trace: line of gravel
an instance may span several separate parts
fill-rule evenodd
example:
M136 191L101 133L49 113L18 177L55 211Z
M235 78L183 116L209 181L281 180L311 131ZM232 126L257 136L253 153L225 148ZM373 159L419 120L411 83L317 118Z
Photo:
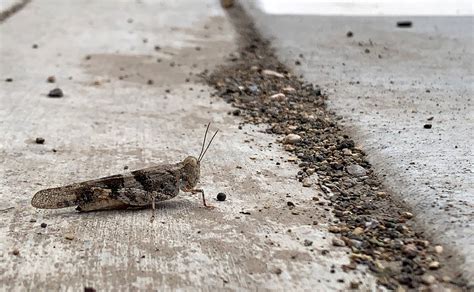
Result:
M400 291L411 289L429 290L438 287L450 288L454 291L462 291L467 289L461 274L451 267L443 252L443 247L432 243L414 228L413 215L408 208L393 198L384 188L381 181L374 172L363 150L357 147L354 142L337 123L338 117L326 109L326 99L321 88L306 82L294 75L284 64L280 63L268 41L264 40L255 29L251 20L238 4L227 10L239 34L240 51L229 54L228 62L213 72L206 72L201 75L207 83L215 88L215 94L225 100L236 108L231 114L241 116L246 123L267 125L267 133L280 135L284 149L295 157L300 169L296 176L305 186L310 186L316 176L319 185L325 193L325 199L330 200L336 220L328 230L339 235L332 243L336 246L345 246L351 249L350 264L342 266L343 270L356 269L358 264L366 265L378 278L379 283L389 289Z

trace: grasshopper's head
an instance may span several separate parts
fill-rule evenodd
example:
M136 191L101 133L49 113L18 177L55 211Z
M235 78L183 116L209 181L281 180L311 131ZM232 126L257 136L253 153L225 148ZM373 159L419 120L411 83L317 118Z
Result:
M207 147L205 147L207 135L209 129L210 123L207 126L201 151L197 159L193 156L189 156L182 162L183 166L183 169L181 177L180 189L184 191L189 191L195 188L195 187L199 181L200 175L200 163L206 153L218 131L217 130L208 143Z
M192 190L196 186L199 181L200 175L200 161L196 158L192 156L189 156L182 161L183 166L183 172L182 170L180 189L183 191L187 191Z

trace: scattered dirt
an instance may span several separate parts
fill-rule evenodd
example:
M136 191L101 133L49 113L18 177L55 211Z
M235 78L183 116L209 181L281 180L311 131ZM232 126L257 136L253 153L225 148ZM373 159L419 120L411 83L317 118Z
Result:
M44 144L45 140L45 139L41 137L37 137L35 140L35 143L38 144Z
M405 28L409 28L412 27L412 21L407 20L405 21L398 21L397 23L397 27Z
M335 216L339 220L331 231L339 235L333 242L333 246L348 246L351 250L351 263L341 268L348 270L354 269L357 264L366 265L378 278L379 283L390 289L416 288L423 289L447 279L442 285L455 290L462 290L465 282L455 270L448 267L447 261L435 252L434 246L420 233L415 230L411 221L410 210L395 200L384 189L362 150L355 146L354 142L337 123L337 117L326 109L326 99L317 85L309 84L298 78L284 65L279 62L268 42L257 33L250 19L238 5L227 10L236 28L240 33L240 52L230 54L228 63L209 74L203 73L202 77L216 89L216 95L224 99L238 109L232 113L242 117L245 123L261 124L268 125L266 132L290 138L281 140L282 147L292 155L299 164L300 170L295 176L302 182L309 177L317 177L317 183L325 193ZM291 137L293 143L286 143Z
M48 97L55 98L59 98L63 97L63 92L60 88L56 88L52 90L48 93Z

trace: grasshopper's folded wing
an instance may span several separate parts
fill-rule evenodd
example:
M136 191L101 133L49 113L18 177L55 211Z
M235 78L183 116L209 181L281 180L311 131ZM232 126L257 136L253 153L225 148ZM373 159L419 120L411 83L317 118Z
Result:
M69 207L94 201L96 199L94 196L94 188L100 188L107 189L115 192L119 189L123 188L127 181L130 181L130 175L115 175L107 177L59 187L41 190L35 194L31 201L33 207L45 209L52 209Z

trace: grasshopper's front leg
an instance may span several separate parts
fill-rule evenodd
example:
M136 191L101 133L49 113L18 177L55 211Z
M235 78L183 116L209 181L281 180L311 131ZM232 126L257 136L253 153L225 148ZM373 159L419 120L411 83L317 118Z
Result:
M205 194L203 189L193 189L189 191L193 194L200 193L202 194L202 198L203 204L206 208L213 208L215 207L211 205L207 205L205 198Z

